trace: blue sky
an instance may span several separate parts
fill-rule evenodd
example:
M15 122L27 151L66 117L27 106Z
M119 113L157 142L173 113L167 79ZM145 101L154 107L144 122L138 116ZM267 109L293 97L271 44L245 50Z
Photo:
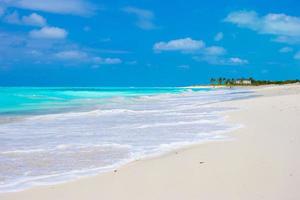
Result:
M177 0L172 1L148 0L105 0L101 1L91 0L0 0L0 85L31 86L177 86L201 83L207 83L211 77L253 77L259 79L291 79L300 78L300 1L292 0L265 1L257 0L226 0L221 1L191 0L187 1Z

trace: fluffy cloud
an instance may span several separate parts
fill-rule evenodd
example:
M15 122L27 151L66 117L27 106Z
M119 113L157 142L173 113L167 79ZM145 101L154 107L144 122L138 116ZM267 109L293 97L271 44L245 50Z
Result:
M61 28L55 27L44 27L38 30L33 30L29 33L30 37L38 39L63 39L67 37L68 33L67 31Z
M83 52L76 50L72 50L68 51L63 51L59 52L54 55L55 57L63 60L82 60L87 58L89 56L84 52Z
M94 57L93 60L95 63L96 64L107 64L109 65L114 64L118 64L122 63L122 60L118 58L106 58L98 57Z
M295 44L299 44L300 42L300 35L299 37L287 36L280 36L276 37L273 41L281 43Z
M288 53L293 51L293 48L289 47L284 47L280 49L279 52L282 53Z
M229 58L228 62L234 65L244 65L249 63L248 60L243 59L236 57L231 57L233 58Z
M33 39L21 33L17 33L13 34L10 32L4 32L0 30L0 65L12 66L16 63L29 63L27 64L57 65L57 64L65 66L95 66L108 65L119 64L123 62L120 58L112 57L101 57L97 56L104 50L95 49L87 47L83 47L75 43L71 42L67 40L42 40Z
M129 7L124 7L122 10L127 13L135 15L137 18L137 20L136 25L140 28L145 30L149 30L157 28L153 21L155 17L153 12L149 10L139 8L128 6Z
M206 62L212 65L221 65L225 66L230 65L245 65L249 63L248 60L239 58L237 57L229 57L228 59L227 55L226 57L227 51L225 48L218 46L209 46L211 47L206 47L201 50L199 54L200 55L194 56L194 60L199 61Z
M214 46L210 46L212 47L208 47L203 50L203 54L204 54L208 56L218 56L225 55L226 53L226 49L222 48L224 47Z
M188 38L172 40L167 42L159 42L154 44L153 50L157 52L168 51L178 51L182 53L190 53L194 54L193 59L200 62L206 62L210 64L217 65L243 65L248 64L247 60L235 57L227 58L226 56L227 52L226 49L220 46L210 46L206 47L205 43L201 40L193 40L193 39L188 37Z
M118 58L103 58L98 56L94 56L89 53L88 53L83 50L65 50L67 51L63 51L55 53L54 56L56 58L65 61L78 62L83 63L90 64L94 66L103 65L111 65L118 64L122 63L122 60Z
M84 15L89 15L93 14L95 10L95 6L88 2L84 0L64 0L63 2L60 0L39 0L41 1L33 0L7 0L3 3L5 4L9 7L15 7L24 9L42 11L46 12L63 14Z
M261 34L267 34L274 35L280 38L275 40L276 41L280 40L284 43L283 38L287 41L286 42L294 38L300 38L300 18L298 17L291 16L284 14L278 14L270 13L264 16L260 16L254 11L237 11L231 13L226 17L224 21L238 25L240 27L248 28L252 30L256 31Z
M208 56L205 55L201 56L194 56L193 59L200 62L207 62L207 63L212 65L227 66L239 66L246 65L250 62L248 60L239 58L238 57L234 57L228 58L221 56Z
M156 51L178 51L187 52L199 50L205 46L205 43L201 40L194 40L190 38L185 38L183 39L179 39L173 40L166 42L159 42L155 44L154 45L153 49Z
M224 21L227 22L229 22L238 25L242 27L245 27L250 28L256 30L258 29L260 25L259 24L261 23L259 18L256 12L254 11L237 11L231 13L226 17Z
M215 42L216 40L217 42L222 40L224 36L225 35L221 32L220 32L216 34L214 38Z
M0 64L9 65L13 65L16 63L23 63L21 64L28 63L33 64L39 62L46 64L51 62L51 56L48 55L55 51L71 44L65 40L42 40L44 41L33 39L25 35L20 32L16 33L0 31L0 54L3 58Z
M294 59L299 60L300 60L300 51L299 51L294 55Z
M40 15L33 13L27 16L24 16L20 17L18 12L15 11L15 12L9 14L4 17L4 21L7 23L22 25L37 26L43 27L44 26L47 24L46 19Z
M43 53L37 50L28 50L27 53L28 55L36 57L44 55L43 54Z
M37 13L33 13L28 16L23 16L22 19L23 22L28 25L37 26L41 26L41 27L46 25L47 23L45 18L40 15L36 14Z

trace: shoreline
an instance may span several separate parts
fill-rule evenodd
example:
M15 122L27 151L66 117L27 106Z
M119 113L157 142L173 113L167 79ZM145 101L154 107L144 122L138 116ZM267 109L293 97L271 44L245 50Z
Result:
M195 137L194 139L190 139L186 134L183 138L184 139L167 142L163 142L150 152L133 152L125 158L116 162L110 163L110 165L100 166L96 165L90 168L86 168L75 170L71 170L63 172L51 173L35 176L28 176L19 177L13 181L0 183L0 193L6 193L21 192L40 186L50 186L65 183L72 181L79 180L82 178L93 177L97 175L113 171L127 164L136 160L139 160L156 157L160 156L181 148L187 148L192 145L202 144L208 141L224 140L226 136L225 134L235 129L239 128L239 125L225 123L223 115L227 110L231 110L233 108L219 108L214 106L217 100L221 102L228 101L232 99L252 98L252 92L248 92L244 90L240 90L231 96L231 92L223 98L215 94L215 91L205 91L202 93L194 93L196 98L206 95L210 96L209 92L216 97L206 101L194 101L190 102L189 99L182 102L192 108L190 111L199 117L190 118L191 122L200 122L199 128L200 132L196 134L198 129L196 126L190 125L185 126L188 128L187 132L191 132ZM42 153L48 151L40 147L36 148L22 149L13 149L6 151L1 151L5 158L6 155L20 155L20 157L24 157L28 155L27 153L41 152ZM50 113L45 117L55 118L59 121L59 116L65 116L65 114L54 114ZM28 116L29 120L35 119L39 120L44 118L44 115L39 116ZM79 115L83 115L87 113L102 112L97 110L79 112ZM57 145L52 148L59 152L61 147L64 149L65 145ZM173 95L179 98L186 95L184 91ZM202 113L201 109L198 108L197 103L201 103L201 108L203 104L204 113L199 115L196 113ZM171 140L177 136L171 132L170 136ZM36 160L37 164L42 164L48 160L42 161ZM190 121L183 119L182 122L189 124ZM173 105L167 112L172 109L177 109ZM222 90L220 94L222 96L226 92ZM206 130L209 132L201 132L201 128ZM11 174L2 172L3 176ZM77 113L77 112L66 113L66 115ZM31 170L24 170L26 174ZM206 127L215 127L215 130ZM53 159L60 160L59 156ZM210 125L213 120L215 125ZM194 107L198 111L192 111ZM180 116L185 116L183 112ZM26 118L23 118L24 122L26 122ZM220 124L220 128L216 127ZM120 146L123 144L115 144ZM164 128L159 130L164 131ZM26 166L26 159L24 167ZM246 93L241 95L240 93ZM206 111L206 105L208 106ZM64 163L61 163L62 167Z
M185 144L167 144L173 146L166 150L161 150L158 152L147 155L144 155L138 158L134 158L122 161L122 162L106 167L108 169L91 169L91 171L95 171L94 173L86 174L79 176L75 178L74 177L70 177L66 179L63 179L62 174L53 175L49 175L49 177L56 177L63 180L60 181L38 182L33 182L31 187L26 188L9 190L2 192L0 189L0 196L3 195L17 193L26 192L26 191L41 187L49 187L59 185L67 184L71 182L75 182L84 179L92 178L121 170L122 168L135 163L138 162L157 159L165 157L175 153L176 154L181 151L184 151L188 149L195 148L199 145L210 143L219 142L225 142L234 139L228 136L233 131L243 127L243 124L231 124L233 127L228 130L216 131L213 135L217 138L209 139L204 139L200 141L188 142L181 142ZM225 113L229 112L233 112L238 109L234 108L234 111L218 111L221 116ZM244 99L255 98L252 96L248 97L243 97L236 100ZM211 105L220 104L220 102L215 103L211 103ZM225 100L221 103L229 101L235 101L233 100ZM224 121L226 121L225 118L224 116ZM82 172L85 173L87 172Z
M185 86L184 86L181 88L194 89L200 88L199 89L203 88L220 89L218 88L225 89L223 88L230 89L250 89L254 90L267 89L277 87L283 87L298 86L296 85L300 86L300 83L293 83L289 84L275 84L257 85L210 85L212 84L203 85Z
M108 172L91 177L85 177L78 180L50 186L39 186L25 191L0 194L0 199L57 199L62 195L67 199L93 199L99 197L106 199L203 199L258 199L262 197L269 199L300 199L300 194L297 190L300 180L297 175L300 171L300 163L297 159L295 149L300 143L299 137L296 133L300 128L297 124L297 117L300 112L297 102L300 98L300 89L299 85L262 87L251 89L261 96L245 99L221 102L216 104L222 106L233 106L238 104L245 109L226 112L227 121L246 126L241 129L235 130L225 135L233 139L229 141L214 141L190 145L153 158L140 159L121 166L117 171ZM290 135L285 135L289 140L293 139L293 145L277 132L287 130L280 122L290 116L292 117L283 125L290 125ZM288 150L277 151L280 145L284 146ZM258 112L263 116L252 116ZM259 120L265 120L265 124ZM269 131L276 133L272 135ZM258 132L260 135L253 134ZM245 155L249 156L248 160Z

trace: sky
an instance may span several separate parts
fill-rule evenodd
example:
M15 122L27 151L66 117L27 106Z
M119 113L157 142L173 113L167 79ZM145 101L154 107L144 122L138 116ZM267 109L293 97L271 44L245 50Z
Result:
M225 77L229 78L250 77L257 79L281 80L286 79L300 79L300 2L296 0L214 0L175 0L171 1L149 0L0 0L0 86L182 86L207 83L211 77Z

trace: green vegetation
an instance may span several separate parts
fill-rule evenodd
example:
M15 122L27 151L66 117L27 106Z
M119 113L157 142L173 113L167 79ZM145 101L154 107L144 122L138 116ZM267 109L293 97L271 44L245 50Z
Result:
M217 86L218 85L232 86L249 85L255 86L262 85L266 85L275 84L279 85L296 83L300 83L300 81L299 79L291 80L275 81L267 80L256 80L250 77L251 78L241 78L237 79L220 77L218 78L211 78L210 80L210 84L213 85Z

